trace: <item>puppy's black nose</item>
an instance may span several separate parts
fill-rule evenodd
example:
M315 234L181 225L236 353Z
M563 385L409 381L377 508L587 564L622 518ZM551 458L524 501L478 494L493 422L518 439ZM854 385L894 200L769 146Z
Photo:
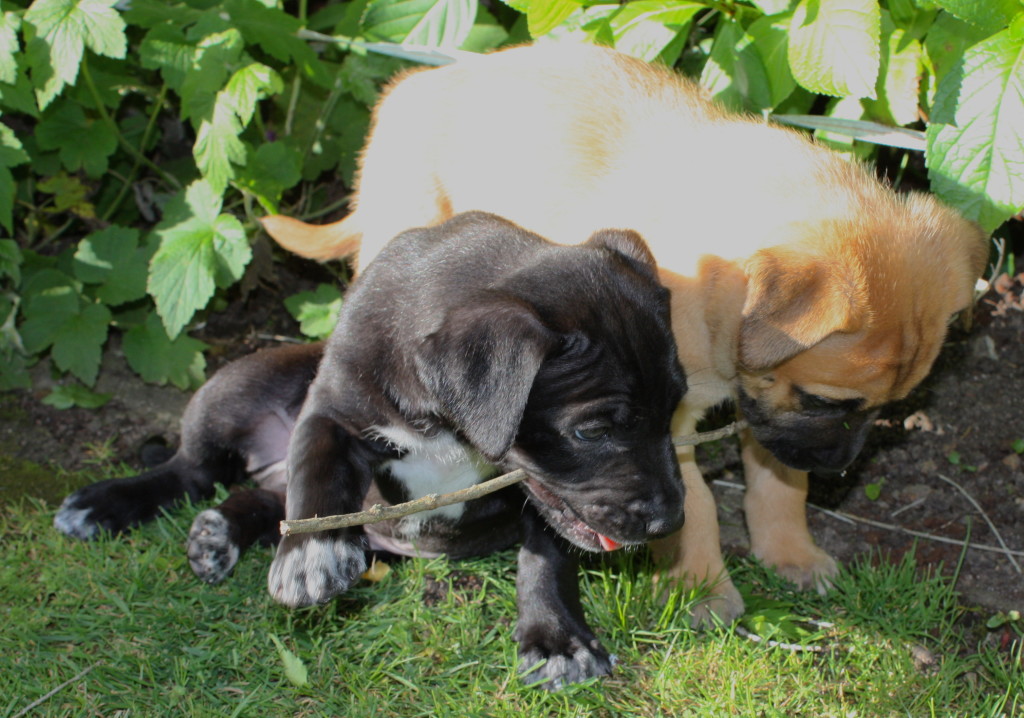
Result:
M662 517L651 520L646 525L646 532L651 539L664 537L678 530L682 525L683 522L681 514L677 519Z

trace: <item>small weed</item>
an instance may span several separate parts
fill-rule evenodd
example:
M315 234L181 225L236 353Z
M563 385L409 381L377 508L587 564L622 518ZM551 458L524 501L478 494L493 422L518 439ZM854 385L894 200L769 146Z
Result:
M880 497L882 488L885 482L885 477L880 477L877 481L869 483L863 488L866 496L869 500L874 501Z

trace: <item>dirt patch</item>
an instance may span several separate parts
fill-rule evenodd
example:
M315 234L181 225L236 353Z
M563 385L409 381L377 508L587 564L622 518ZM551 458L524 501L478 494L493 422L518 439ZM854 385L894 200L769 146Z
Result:
M809 509L810 525L817 542L843 562L875 548L897 558L917 544L917 561L951 572L959 561L961 546L906 534L905 529L949 540L1000 547L989 520L1012 550L1024 551L1024 467L1014 443L1024 439L1024 314L1021 303L1021 278L1005 280L977 306L974 328L969 332L954 330L930 378L906 400L887 408L858 462L841 477L814 477L811 502L864 520L852 520ZM114 398L100 410L56 410L39 403L53 383L45 366L37 368L34 390L0 395L0 502L29 494L57 503L73 487L89 477L69 473L97 463L123 462L140 469L139 448L154 436L176 444L180 414L189 396L173 388L146 386L128 369L114 341L105 358L99 390L114 392ZM281 291L258 289L204 329L201 338L216 347L211 356L211 371L227 360L276 341L274 337L299 335L293 321L280 308ZM966 602L990 612L1024 608L1024 579L1004 553L976 548L966 553L958 584ZM735 442L727 441L700 449L700 461L719 498L724 542L728 551L742 553L748 549L741 507L742 474Z

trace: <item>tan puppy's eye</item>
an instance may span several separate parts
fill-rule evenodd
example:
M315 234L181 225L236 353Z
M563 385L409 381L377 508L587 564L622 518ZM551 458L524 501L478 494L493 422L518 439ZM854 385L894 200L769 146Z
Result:
M864 399L835 399L810 393L797 389L801 408L807 411L851 412L860 410L864 404Z

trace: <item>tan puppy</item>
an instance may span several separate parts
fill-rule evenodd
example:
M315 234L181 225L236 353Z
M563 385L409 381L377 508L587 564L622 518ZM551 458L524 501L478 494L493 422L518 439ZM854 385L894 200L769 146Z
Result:
M748 488L744 505L754 554L800 586L824 589L837 564L813 543L806 525L807 470L840 470L858 454L877 407L906 395L927 373L942 344L949 315L967 306L988 252L981 230L925 195L897 196L866 170L790 131L724 111L686 79L610 50L583 46L535 46L505 51L437 69L406 74L393 83L376 109L374 129L364 153L354 213L335 225L312 226L280 216L266 218L265 227L278 242L297 253L325 260L359 251L358 267L365 266L388 240L406 228L439 222L459 212L478 208L506 217L535 232L565 242L582 242L599 228L630 228L644 236L672 293L672 324L690 388L675 416L675 433L690 433L707 409L732 398L752 427L740 438ZM723 568L714 498L696 466L692 448L679 451L686 490L684 529L655 546L673 579L713 584L711 599L695 613L695 621L706 621L710 610L728 622L742 613L744 603Z

